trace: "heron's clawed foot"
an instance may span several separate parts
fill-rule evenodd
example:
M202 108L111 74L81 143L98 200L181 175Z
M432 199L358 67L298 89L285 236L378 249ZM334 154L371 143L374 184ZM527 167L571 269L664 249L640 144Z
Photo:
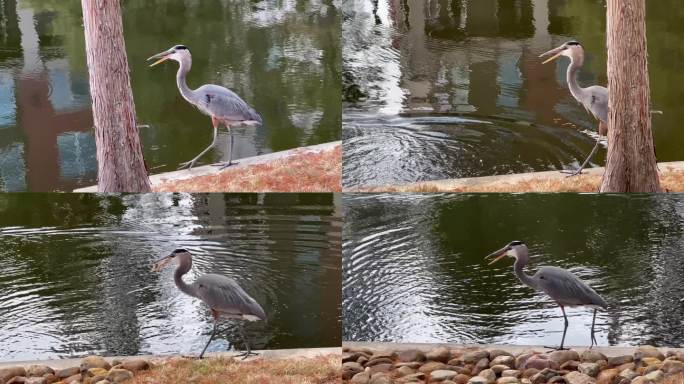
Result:
M223 170L232 166L237 165L238 165L238 162L234 161L229 161L231 162L225 163L216 164L213 166L219 167L219 170Z
M189 170L192 169L196 161L197 160L191 160L191 161L180 163L179 167L177 168L178 170L187 169Z
M577 176L582 174L582 169L577 169L579 170L561 170L560 172L567 175L566 177L572 177Z
M252 351L247 351L240 354L233 356L233 358L240 358L241 356L242 360L244 360L252 356L259 356L259 353L251 352Z
M559 351L565 350L569 350L569 348L566 348L562 346L558 347L556 347L544 346L543 348Z

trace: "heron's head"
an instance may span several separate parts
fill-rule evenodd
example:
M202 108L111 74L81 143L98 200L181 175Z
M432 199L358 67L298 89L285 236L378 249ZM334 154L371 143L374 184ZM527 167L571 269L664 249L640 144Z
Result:
M492 253L485 258L490 260L490 265L502 259L507 256L517 259L527 257L528 250L526 245L524 242L515 240L511 242L502 248Z
M158 260L154 265L152 269L153 272L160 272L166 265L175 261L182 257L187 257L191 254L185 249L180 248L174 250L174 251Z
M177 45L167 50L162 52L161 52L147 59L148 61L157 60L149 67L153 67L161 63L170 59L178 62L182 62L186 58L190 57L190 52L186 46L182 45Z
M558 47L546 52L539 56L541 58L550 57L542 63L545 64L550 62L556 59L561 56L565 56L570 58L576 60L580 59L584 51L582 46L579 42L575 41L570 41L565 43Z

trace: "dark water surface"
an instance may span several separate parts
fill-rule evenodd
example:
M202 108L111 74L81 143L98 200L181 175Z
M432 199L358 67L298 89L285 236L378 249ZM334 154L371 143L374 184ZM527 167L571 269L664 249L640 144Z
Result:
M376 0L350 0L343 6L344 158L344 186L350 187L536 171L555 170L579 166L594 145L597 124L571 96L565 82L567 58L543 66L538 55L571 39L579 40L586 49L586 61L578 79L583 86L595 84L606 85L605 1L589 0ZM683 56L684 10L676 0L647 1L649 64L653 109L663 113L653 115L653 130L659 161L683 161L684 131L680 129L684 114L680 106L680 89L684 81L677 58ZM600 166L606 162L603 148L592 162Z
M89 195L0 194L0 357L0 361L12 361L71 357L92 354L118 355L184 353L200 353L212 328L211 314L206 306L197 299L184 295L174 286L171 266L160 273L151 272L151 266L160 257L178 247L188 248L194 255L193 269L184 278L190 282L203 273L219 273L233 278L264 307L269 322L249 323L245 328L255 348L266 349L340 346L341 329L340 299L341 291L340 255L342 222L340 197L331 194L209 195L184 195L156 194L110 197ZM210 351L226 351L235 340L239 349L244 348L233 323L225 320Z
M488 195L385 194L381 195L344 195L345 219L343 251L343 339L349 341L494 343L526 345L559 345L563 329L562 312L549 297L521 284L513 274L511 259L488 266L483 257L513 240L524 240L530 248L530 264L525 272L532 275L538 266L549 265L567 268L593 287L609 304L608 310L599 312L597 319L597 337L599 345L632 345L683 346L684 337L684 197L667 195L649 196L609 196L562 194ZM589 345L592 309L566 308L569 323L567 345Z
M193 55L193 67L187 81L193 89L210 82L232 89L263 115L265 127L235 129L235 159L276 151L339 140L341 115L340 36L340 13L332 1L259 1L253 2L218 0L206 1L146 0L123 2L124 31L138 118L146 162L152 173L175 170L179 163L191 159L212 142L211 121L181 98L175 84L176 63L169 63L150 69L145 58L179 43L187 44ZM80 2L57 0L5 0L0 3L0 191L37 191L70 190L95 183L97 169ZM227 158L228 134L221 130L218 147L201 159L204 164Z

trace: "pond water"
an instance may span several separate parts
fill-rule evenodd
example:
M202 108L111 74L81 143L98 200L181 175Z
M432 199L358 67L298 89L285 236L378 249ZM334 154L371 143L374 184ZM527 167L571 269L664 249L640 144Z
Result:
M236 2L225 0L190 2L178 0L123 1L124 30L138 120L146 163L152 173L175 170L181 162L191 159L212 142L211 121L182 99L175 85L176 63L169 63L150 69L146 58L179 43L187 45L193 54L193 67L187 82L193 89L210 82L232 89L262 114L265 124L259 128L239 127L235 128L235 159L303 146L339 140L341 115L340 24L339 11L331 0L311 1L278 1ZM55 0L5 0L0 3L0 191L64 191L96 183L97 169L80 2ZM205 164L227 159L228 134L221 129L218 146L200 160Z
M198 355L212 330L211 313L202 302L179 291L174 285L171 265L159 274L151 272L152 263L179 246L194 253L192 270L184 278L188 282L205 273L218 273L234 278L265 310L269 321L246 324L245 329L256 349L274 349L340 346L341 329L341 204L340 197L332 194L206 195L155 194L114 196L86 195L0 194L0 362L75 357L91 354L118 355L185 353ZM234 323L223 320L219 333L208 351L225 351L232 347L244 348Z
M605 196L564 194L540 195L535 194L515 195L493 194L469 195L409 194L344 195L346 221L343 233L343 341L490 343L525 345L559 345L564 323L560 309L549 297L521 284L513 273L511 259L488 266L483 257L513 240L523 240L530 247L530 263L525 272L532 275L539 266L550 265L568 269L594 288L610 304L607 310L598 312L596 334L599 346L648 344L677 347L684 344L684 255L684 197L664 195ZM589 345L592 310L579 307L566 309L569 321L566 345Z
M595 144L597 123L571 96L565 82L566 58L543 66L538 55L569 40L581 41L586 51L586 61L578 80L584 86L595 84L606 85L605 1L587 0L376 0L350 0L343 7L343 84L344 106L343 137L345 141L343 181L346 188L440 179L577 168ZM654 137L659 161L683 161L684 132L680 127L684 112L680 107L680 86L684 81L676 57L684 56L684 28L680 21L684 11L675 0L647 2L649 66L653 110L663 112L652 115ZM593 165L602 166L605 162L605 148L593 158Z

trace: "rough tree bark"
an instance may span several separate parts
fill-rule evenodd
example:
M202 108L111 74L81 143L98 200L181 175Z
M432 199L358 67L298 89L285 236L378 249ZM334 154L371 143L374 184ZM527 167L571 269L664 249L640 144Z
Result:
M83 15L90 88L96 137L98 168L98 191L103 192L149 192L151 188L144 161L136 120L135 107L130 83L129 70L124 41L121 9L119 0L81 0Z
M601 187L601 192L661 192L651 129L650 106L650 91L648 73L645 15L645 0L607 0L608 87L609 91L609 110L608 151L606 168Z

